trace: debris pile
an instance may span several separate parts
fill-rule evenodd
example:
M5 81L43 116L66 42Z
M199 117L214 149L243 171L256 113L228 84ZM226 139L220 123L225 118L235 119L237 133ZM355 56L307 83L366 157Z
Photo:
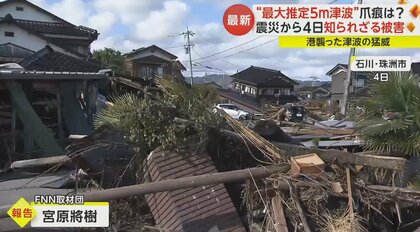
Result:
M36 169L36 175L25 181L23 186L17 186L30 199L33 194L26 190L26 185L45 175L66 175L67 185L61 184L56 188L67 193L79 193L84 195L86 201L111 201L111 225L107 231L250 231L406 231L413 231L420 226L420 192L406 185L406 159L382 154L358 151L357 133L351 122L344 120L332 120L328 121L308 120L308 108L314 111L323 110L321 106L306 105L277 107L268 106L265 120L256 121L252 129L213 106L218 97L211 88L191 87L170 78L158 79L157 85L163 95L151 95L145 90L141 98L132 93L113 98L114 102L98 113L95 120L96 130L88 135L73 140L62 155L31 160L14 161L1 176L14 175L20 172ZM6 219L3 211L16 199L12 197L0 202L0 222ZM40 186L46 195L51 192L49 184ZM0 191L4 191L1 185L7 184L7 190L16 190L8 183L0 181Z
M405 169L405 159L385 156L374 156L362 154L314 149L304 149L285 144L276 143L276 150L266 149L270 146L265 139L260 138L255 142L256 133L244 127L225 116L232 127L245 142L259 147L265 150L267 157L266 161L278 165L287 162L290 167L290 172L277 173L265 179L248 181L245 191L245 201L249 214L250 224L254 231L398 231L413 231L419 226L420 208L420 192L413 189L396 187ZM284 150L279 153L277 149Z

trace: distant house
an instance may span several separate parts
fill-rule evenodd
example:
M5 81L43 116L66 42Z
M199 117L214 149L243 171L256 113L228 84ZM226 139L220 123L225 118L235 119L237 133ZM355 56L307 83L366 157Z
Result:
M242 71L232 75L233 81L233 87L235 91L243 95L246 95L254 98L261 102L275 102L279 100L286 100L291 98L294 94L295 87L298 83L277 70L270 69L254 66L252 66Z
M145 80L152 79L156 76L161 75L172 75L178 77L183 78L182 74L182 70L186 70L184 66L178 61L176 56L165 50L155 45L151 45L153 46L139 48L125 54L126 62L129 68L131 76L137 78L141 78Z
M318 100L327 98L330 94L330 91L324 87L322 86L306 86L301 88L297 91L299 96L305 99L314 99Z
M338 64L326 73L329 77L330 75L332 79L331 86L331 100L336 103L341 104L343 100L345 86L345 82L347 75L348 65L344 64ZM369 82L369 78L367 74L362 72L358 72L356 73L352 73L352 76L350 84L349 94L349 98L353 98L356 99L360 97L365 97L367 93L367 87Z
M25 0L7 0L0 3L0 63L4 63L17 62L30 55L48 46L59 52L82 58L87 58L91 56L90 47L91 43L97 39L99 34L96 30L83 26L77 26Z

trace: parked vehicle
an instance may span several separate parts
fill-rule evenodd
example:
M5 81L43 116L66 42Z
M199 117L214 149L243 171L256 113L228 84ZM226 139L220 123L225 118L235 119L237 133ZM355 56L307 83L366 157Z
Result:
M297 122L301 122L304 120L305 114L305 108L302 106L289 106L288 108L287 106L286 117L289 120L287 121Z
M237 106L233 104L219 104L215 107L222 110L232 117L236 119L244 120L253 118L252 117L252 113L248 112L242 110Z

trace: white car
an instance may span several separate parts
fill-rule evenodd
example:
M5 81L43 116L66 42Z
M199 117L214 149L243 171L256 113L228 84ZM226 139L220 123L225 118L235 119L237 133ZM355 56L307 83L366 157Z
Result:
M252 117L251 113L244 111L240 109L236 105L232 104L219 104L215 107L222 110L232 117L232 118L239 119L243 120L248 119Z

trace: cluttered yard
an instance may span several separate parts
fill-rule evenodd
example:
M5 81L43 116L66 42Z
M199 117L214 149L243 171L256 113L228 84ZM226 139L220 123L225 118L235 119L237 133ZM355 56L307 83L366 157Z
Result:
M306 118L297 122L290 119L289 106L267 105L261 119L237 120L214 106L218 103L218 93L214 88L204 85L190 86L180 79L167 76L158 78L152 90L127 82L106 101L106 106L93 116L94 131L85 137L72 136L62 155L18 160L10 156L9 164L2 172L1 190L30 196L36 193L76 193L85 195L85 201L111 201L111 224L107 231L277 231L414 231L420 227L420 191L418 182L420 146L420 97L419 76L396 72L390 82L377 84L370 89L376 94L358 105L357 113L337 120L326 120L334 114L316 102L306 101L293 105L305 108ZM0 221L6 222L4 210L14 199L1 199ZM121 78L110 78L114 82L121 84Z

